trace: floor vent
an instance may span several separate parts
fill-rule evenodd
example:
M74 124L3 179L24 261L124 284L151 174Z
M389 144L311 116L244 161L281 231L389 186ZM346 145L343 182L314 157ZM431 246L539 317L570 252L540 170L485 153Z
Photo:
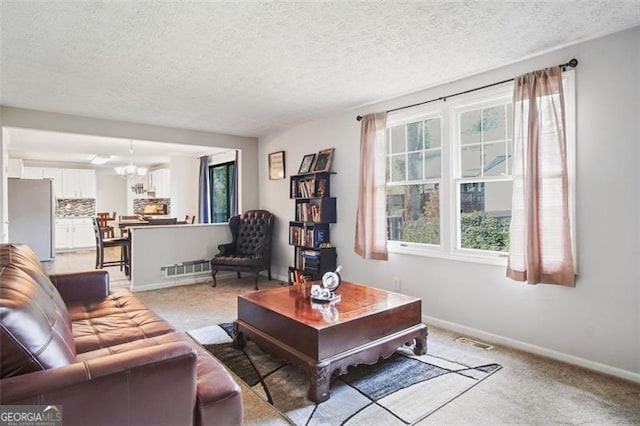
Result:
M208 260L200 260L184 262L182 264L178 264L166 266L164 266L160 269L163 271L165 279L200 274L207 272L210 272L210 263Z
M467 337L461 336L455 339L455 341L459 343L475 347L484 350L490 350L494 349L494 346L488 344L483 342L477 341Z

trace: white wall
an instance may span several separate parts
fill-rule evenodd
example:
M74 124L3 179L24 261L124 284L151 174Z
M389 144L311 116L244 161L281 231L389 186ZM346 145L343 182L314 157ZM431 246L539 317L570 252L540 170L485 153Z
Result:
M127 181L109 170L99 169L96 172L97 191L96 206L96 211L101 212L116 212L117 216L123 215L127 214Z
M242 165L241 169L243 186L242 197L242 205L245 210L258 208L258 171L255 166L258 161L257 138L230 135L210 132L191 130L84 117L2 106L2 126L17 127L61 132L144 140L192 145L199 145L220 148L238 149L242 151L241 159Z
M640 207L639 171L640 150L640 50L637 46L640 35L638 28L566 48L463 80L357 110L317 119L261 138L259 146L260 207L271 211L279 218L274 239L274 273L284 277L293 255L287 240L287 222L293 218L294 202L288 199L290 179L270 181L267 176L267 156L271 151L286 150L286 176L296 173L303 155L331 147L336 148L333 169L337 174L332 182L332 192L338 199L338 223L332 226L331 237L346 279L390 289L393 275L402 278L402 291L422 298L423 313L430 322L624 377L640 382ZM399 107L499 81L533 70L566 62L574 56L580 61L576 72L577 94L577 239L579 277L575 288L547 285L532 286L506 279L505 267L392 253L388 262L363 260L353 253L359 161L359 126L356 115Z
M178 218L179 220L183 220L187 214L194 215L198 215L199 159L191 157L174 155L170 157L171 206L171 215Z
M131 229L132 233L132 263L131 290L140 291L189 284L200 281L207 281L211 279L210 273L204 273L197 277L190 277L165 279L161 267L179 264L189 261L204 260L210 260L218 251L218 245L231 242L231 235L227 225L203 224L196 224L192 225L160 226L145 226Z

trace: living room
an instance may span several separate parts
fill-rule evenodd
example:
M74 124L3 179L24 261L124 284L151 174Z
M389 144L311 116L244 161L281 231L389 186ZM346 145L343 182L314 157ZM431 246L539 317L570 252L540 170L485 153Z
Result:
M331 231L343 279L421 298L423 323L488 343L516 349L622 379L620 383L640 383L640 268L637 261L640 255L640 190L612 189L610 183L638 180L640 93L639 10L636 2L621 2L616 13L611 6L586 2L592 8L582 14L578 5L565 5L585 27L598 27L570 37L545 39L529 50L513 50L488 64L469 51L480 48L469 40L453 39L466 54L449 54L446 59L456 64L453 74L425 67L425 74L433 73L427 83L416 76L412 89L369 97L356 93L349 99L287 119L270 116L241 133L237 117L244 105L227 102L227 116L213 117L208 129L171 107L170 112L185 121L163 120L159 110L144 113L144 104L158 105L154 98L128 104L124 95L103 97L102 113L54 102L56 93L49 93L51 103L38 102L38 92L31 93L26 88L44 75L34 75L21 81L15 68L8 66L9 76L3 75L2 126L208 146L242 150L242 210L263 209L272 212L278 220L273 236L272 270L274 277L286 282L292 255L286 223L292 219L293 203L289 198L289 177L296 174L305 155L334 147L332 193L338 200L338 218ZM575 234L577 274L575 287L524 284L506 278L504 257L488 261L464 258L448 250L425 256L399 247L389 252L389 261L364 260L353 251L359 175L360 125L355 116L390 110L503 81L534 70L565 63L573 57L580 61L575 70L575 157ZM30 53L33 45L11 46L23 39L15 24L7 26L3 17L3 69L21 50ZM37 12L18 2L2 2L11 17L27 28L25 15L45 20L48 12L61 20L70 10ZM281 151L285 153L285 180L268 178L268 154ZM541 12L554 35L567 22ZM508 16L523 24L536 2L517 5L526 11ZM61 85L68 73L59 69L54 75L57 86L73 94L79 87ZM140 115L130 117L113 112L126 105L142 110ZM256 77L268 92L284 82ZM555 417L518 419L520 423L554 422ZM341 90L347 94L357 76L341 81ZM510 37L494 34L492 49ZM630 423L638 419L638 412L615 420ZM124 86L126 77L115 72L110 76ZM320 92L308 86L309 97L323 98ZM620 23L616 28L596 26L604 21ZM486 55L503 55L503 50L481 51ZM200 106L219 94L208 92ZM280 92L260 94L269 101ZM112 22L114 32L126 30ZM83 87L87 95L97 88ZM215 86L215 79L200 83ZM484 406L479 412L486 413L493 411ZM286 86L292 93L301 88ZM96 79L96 86L107 82ZM300 74L312 72L298 68Z

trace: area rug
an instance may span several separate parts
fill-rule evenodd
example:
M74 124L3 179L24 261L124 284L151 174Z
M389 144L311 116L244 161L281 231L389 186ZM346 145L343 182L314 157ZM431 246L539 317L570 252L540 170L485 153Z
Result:
M432 354L428 344L428 355L415 356L409 348L399 348L392 356L373 365L362 365L349 369L347 374L332 377L330 400L318 404L311 402L306 396L309 384L308 378L297 368L263 352L250 340L243 350L233 348L231 336L232 324L227 323L188 332L191 336L266 400L286 415L297 425L406 425L413 424L425 418L501 369L500 365L492 363L470 365L466 362L451 360Z

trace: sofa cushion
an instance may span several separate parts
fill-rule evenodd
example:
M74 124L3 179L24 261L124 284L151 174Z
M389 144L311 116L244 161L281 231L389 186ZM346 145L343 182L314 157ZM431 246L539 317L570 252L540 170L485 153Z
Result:
M174 331L173 327L153 313L128 290L124 289L114 289L109 296L100 300L84 302L71 302L67 306L71 320L76 349L78 354L137 340L166 334Z
M0 266L0 376L4 378L36 371L67 365L75 361L75 346L67 311L60 308L51 298L51 292L44 288L28 274L16 266Z
M215 255L213 262L216 266L245 267L250 268L261 267L261 259L258 258L252 255Z

